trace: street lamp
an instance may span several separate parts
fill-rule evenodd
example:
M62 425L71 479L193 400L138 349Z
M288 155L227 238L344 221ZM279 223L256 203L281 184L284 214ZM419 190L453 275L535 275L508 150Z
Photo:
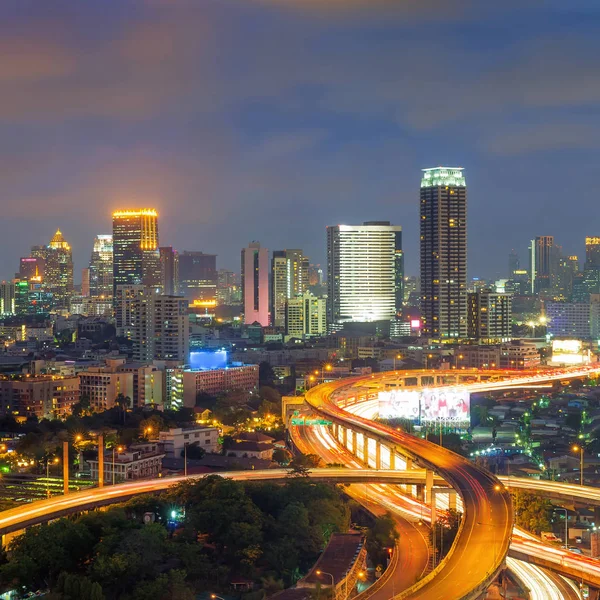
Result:
M187 450L188 442L184 442L184 477L187 477Z
M583 486L584 484L584 450L583 446L574 445L572 448L573 453L574 452L579 452L580 454L580 485Z
M46 487L47 497L50 498L49 477L49 469L50 461L49 463L49 458L47 455L46 464ZM60 459L58 457L54 457L52 461L53 463L54 464L58 464Z
M334 597L336 596L336 591L334 578L332 574L330 573L319 570L316 570L316 573L318 576L323 575L328 575L331 579L331 580L332 589Z
M225 600L222 597L215 594L211 594L211 596L210 596L212 600Z
M553 508L553 511L564 511L565 515L565 549L568 549L568 512L566 508Z
M402 359L402 355L399 354L394 356L394 372L396 369L396 360L400 360Z
M151 434L153 430L151 426L149 426L144 429L144 434L145 432L146 437L149 437L149 434Z
M116 482L115 480L115 447L113 444L112 453L112 483L114 486ZM119 446L116 449L119 453L123 451L123 447Z

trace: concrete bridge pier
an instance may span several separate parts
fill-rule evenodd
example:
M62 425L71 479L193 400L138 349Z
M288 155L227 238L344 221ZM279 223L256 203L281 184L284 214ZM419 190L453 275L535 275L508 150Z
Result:
M369 468L369 438L365 435L363 433L363 461L366 468Z
M376 449L375 464L375 468L377 469L381 469L381 442L378 440L376 440Z
M435 504L435 500L433 492L433 488L434 472L429 469L426 470L425 489L426 494L425 501L431 504L433 510L433 505Z

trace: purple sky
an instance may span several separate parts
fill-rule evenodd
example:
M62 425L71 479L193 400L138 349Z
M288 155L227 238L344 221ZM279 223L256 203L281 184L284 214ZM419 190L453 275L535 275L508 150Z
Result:
M0 4L0 192L2 200L0 277L11 277L32 244L47 243L58 226L73 246L78 270L87 264L94 234L111 232L111 209L154 205L159 210L161 245L218 253L218 267L239 270L239 249L253 239L269 248L300 247L316 262L324 262L325 225L386 219L403 226L407 273L418 273L418 190L421 166L464 166L469 190L469 258L471 276L506 276L507 254L515 246L524 258L529 237L552 233L568 252L582 255L584 235L600 235L597 182L600 165L600 4L597 0L507 0L495 3L478 0L202 0L54 0L50 2L6 0Z

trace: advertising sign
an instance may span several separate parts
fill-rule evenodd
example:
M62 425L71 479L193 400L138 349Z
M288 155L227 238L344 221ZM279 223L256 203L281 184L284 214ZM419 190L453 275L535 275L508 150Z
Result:
M460 388L449 388L445 387L420 390L411 390L401 389L378 392L379 410L379 417L384 418L398 418L424 422L442 420L452 422L465 423L470 421L470 395L467 391Z

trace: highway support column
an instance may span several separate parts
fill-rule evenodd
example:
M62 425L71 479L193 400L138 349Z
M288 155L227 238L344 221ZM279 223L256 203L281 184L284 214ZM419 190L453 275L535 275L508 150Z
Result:
M432 507L435 502L432 491L433 491L433 485L434 473L431 469L426 469L425 489L426 493L426 502L431 503Z
M347 427L342 427L342 441L344 449L344 450L348 450L348 431Z
M64 441L63 444L63 491L64 495L67 495L69 491L69 445L68 441Z
M104 487L104 440L103 435L98 435L97 439L98 445L98 487Z
M391 470L395 470L396 468L396 450L394 446L390 446L389 449L389 457L390 455L389 464L389 469Z
M369 468L369 439L364 433L363 435L363 460L365 467Z
M357 458L359 458L358 453L357 432L354 430L352 430L352 454Z
M381 442L378 440L375 441L376 446L375 467L377 470L381 469Z

